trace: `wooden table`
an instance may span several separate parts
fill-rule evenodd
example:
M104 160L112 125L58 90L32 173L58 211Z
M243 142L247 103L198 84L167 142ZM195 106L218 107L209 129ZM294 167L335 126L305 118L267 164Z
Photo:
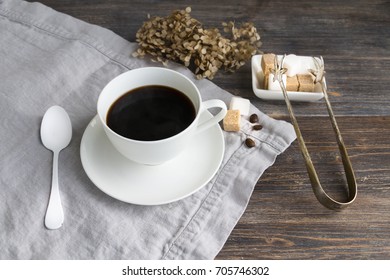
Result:
M354 204L340 212L331 211L320 205L314 196L297 142L276 159L275 164L265 172L256 186L247 209L216 259L390 259L390 55L390 5L389 1L369 0L342 1L338 0L320 1L309 0L303 1L269 1L251 0L239 2L228 0L218 2L199 0L185 3L192 8L192 15L208 27L220 27L221 22L233 20L237 23L252 21L262 36L262 51L280 54L289 53L324 57L330 99L354 168L358 184L358 197ZM112 30L129 41L135 41L135 33L147 18L147 14L165 16L173 10L186 8L180 1L70 0L43 0L41 2L55 9L90 23L96 24ZM334 136L323 101L311 103L293 103L302 132L325 189L334 196L343 199L345 179ZM250 67L249 63L234 74L219 73L213 82L235 95L246 97L262 111L275 118L290 121L284 102L259 100L252 92Z

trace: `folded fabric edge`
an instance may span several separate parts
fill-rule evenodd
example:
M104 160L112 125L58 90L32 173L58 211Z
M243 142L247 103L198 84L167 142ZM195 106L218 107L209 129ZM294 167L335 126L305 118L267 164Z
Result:
M2 0L0 3L0 15L12 21L31 26L49 34L69 40L76 40L95 49L112 61L130 70L128 65L130 60L132 60L132 53L136 48L136 44L130 42L110 30L97 25L91 24L55 10L38 2L29 2L16 0Z
M170 247L163 257L163 259L214 259L222 248L236 225L246 209L255 186L261 176L268 167L272 166L279 154L285 151L294 140L296 138L287 133L286 135L280 136L287 141L277 150L268 145L267 143L256 140L257 148L247 148L244 143L240 148L236 150L232 156L220 170L210 192L197 212L193 217L190 222ZM230 213L222 222L219 226L224 229L217 231L205 231L201 229L204 227L213 227L214 217L216 216L223 217L226 213ZM239 168L236 166L245 166L245 172ZM237 184L232 184L233 180ZM234 208L234 213L230 210ZM245 184L238 184L240 182Z

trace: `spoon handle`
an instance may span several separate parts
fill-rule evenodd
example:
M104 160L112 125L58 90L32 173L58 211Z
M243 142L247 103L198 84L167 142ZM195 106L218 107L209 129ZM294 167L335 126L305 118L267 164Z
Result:
M61 202L59 190L58 177L58 161L59 151L53 151L53 160L52 181L52 185L51 190L48 207L46 212L45 221L45 226L49 229L57 229L61 227L63 223L64 219L64 215Z

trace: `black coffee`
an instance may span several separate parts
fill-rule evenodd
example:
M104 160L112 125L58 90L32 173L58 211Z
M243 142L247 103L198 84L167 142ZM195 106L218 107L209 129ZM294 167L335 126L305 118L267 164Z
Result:
M185 129L192 123L195 118L196 114L194 106L190 99L186 95L179 91L170 87L154 85L136 88L126 93L112 104L107 114L107 126L120 135L134 140L151 141L164 139L170 137L179 133Z

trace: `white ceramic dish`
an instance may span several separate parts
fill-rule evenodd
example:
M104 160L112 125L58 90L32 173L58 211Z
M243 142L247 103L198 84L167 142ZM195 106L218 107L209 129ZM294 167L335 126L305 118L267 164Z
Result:
M256 55L252 57L251 61L252 75L252 85L253 91L257 97L262 99L273 100L284 100L282 91L274 90L263 89L262 86L263 85L264 75L261 67L261 63L262 55ZM324 97L321 88L318 83L315 87L314 92L299 92L289 91L287 92L288 96L291 101L315 101L319 100ZM309 65L309 68L314 69L314 63L312 57L304 56L296 56L306 61L306 65ZM303 72L307 69L302 69Z
M211 180L219 168L224 154L224 138L220 126L217 124L210 128L197 134L192 140L188 148L177 157L170 161L161 165L153 166L138 164L129 160L119 153L112 145L105 134L100 119L96 115L86 128L81 141L80 154L83 167L88 176L97 187L108 195L124 202L141 205L156 205L168 203L179 200L188 196L199 190ZM206 111L201 115L201 120L213 117L210 113Z

